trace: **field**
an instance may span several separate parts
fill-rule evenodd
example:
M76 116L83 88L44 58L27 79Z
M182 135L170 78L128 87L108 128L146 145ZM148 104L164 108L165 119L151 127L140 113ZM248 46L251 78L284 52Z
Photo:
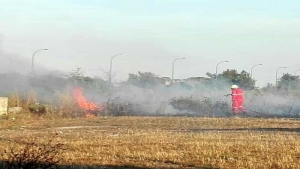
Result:
M276 168L282 168L286 169L293 168L300 168L300 123L299 119L269 119L247 118L207 118L185 117L104 117L69 119L63 119L36 117L9 116L0 120L0 150L3 154L2 158L7 157L4 151L12 148L15 151L21 151L25 144L33 141L37 144L47 143L49 139L53 138L53 142L64 144L65 150L58 154L61 159L59 162L59 168L131 168L135 169L148 168L201 168L205 169L246 168L255 168L259 169Z

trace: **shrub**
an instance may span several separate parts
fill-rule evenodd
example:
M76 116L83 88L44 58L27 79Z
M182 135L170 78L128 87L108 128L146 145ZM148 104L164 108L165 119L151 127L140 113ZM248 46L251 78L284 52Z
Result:
M115 98L117 99L109 99L107 102L104 113L105 115L120 116L136 115L138 112L136 111L140 109L140 108L138 104L134 104L128 101L123 101L119 98Z
M2 159L3 161L1 165L1 168L6 169L44 169L53 168L60 160L57 156L61 151L65 149L63 144L59 143L54 144L52 139L51 139L45 144L39 144L35 142L36 140L30 143L27 143L22 149L18 150L10 149L11 150L6 150L4 151L4 155L2 155Z
M46 106L42 104L36 103L32 104L30 104L28 109L29 109L31 113L38 115L42 115L46 113Z
M173 98L170 100L170 104L176 109L183 111L186 111L194 113L194 115L203 116L226 116L230 115L230 107L228 103L226 102L221 101L217 101L213 102L211 99L206 97L202 100L201 100L192 96L188 96L190 97L185 97Z

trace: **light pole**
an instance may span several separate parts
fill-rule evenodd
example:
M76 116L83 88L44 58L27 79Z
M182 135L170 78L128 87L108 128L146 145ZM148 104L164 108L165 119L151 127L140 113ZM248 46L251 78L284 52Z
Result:
M294 76L296 76L296 72L300 70L300 69L298 69L294 71Z
M230 61L223 61L219 62L216 66L216 75L215 79L217 79L218 71L218 65L222 63L228 62Z
M111 86L112 83L112 62L115 57L121 55L125 55L123 54L117 54L113 56L112 55L110 62L110 67L109 78L109 82Z
M175 61L179 60L180 59L186 59L183 57L181 58L177 58L173 61L172 66L172 79L171 84L173 84L174 70L174 65Z
M250 75L252 79L252 75L253 69L254 67L262 65L263 64L257 64L252 66Z
M277 87L277 83L278 77L277 79L278 70L284 68L288 68L286 67L279 67L278 69L277 67L276 74L276 80L275 87Z
M40 49L36 51L35 51L32 56L32 60L31 71L33 75L34 73L34 57L37 52L45 50L49 50L47 49Z

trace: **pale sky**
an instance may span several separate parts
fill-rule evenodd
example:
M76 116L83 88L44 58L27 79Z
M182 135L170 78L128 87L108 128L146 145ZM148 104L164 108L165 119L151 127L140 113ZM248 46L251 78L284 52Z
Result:
M113 55L121 53L126 55L116 57L113 61L113 67L114 81L126 80L129 73L146 72L152 72L163 77L171 77L172 65L173 60L180 57L187 59L175 61L174 78L182 78L205 76L206 72L214 73L218 62L226 60L230 62L220 64L218 68L219 73L227 69L245 70L249 72L252 66L256 64L264 64L253 69L253 76L257 81L257 85L261 86L275 82L276 69L283 66L289 67L278 71L279 78L284 72L294 74L295 70L300 69L300 0L174 0L0 0L0 49L4 58L11 57L27 60L23 65L12 65L16 67L23 67L25 72L30 70L32 54L39 49L46 48L50 50L38 52L35 56L35 64L68 72L79 67L85 70L88 75L98 75L104 77L103 71L109 71L110 60ZM0 66L7 66L7 62L1 62ZM296 73L300 75L300 71Z

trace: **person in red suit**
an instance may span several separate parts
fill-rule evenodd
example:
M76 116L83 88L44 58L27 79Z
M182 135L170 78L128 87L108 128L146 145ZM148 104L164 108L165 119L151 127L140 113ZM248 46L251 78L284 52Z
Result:
M244 103L244 91L236 85L232 85L231 87L232 105L232 111L234 116L239 114L241 113L245 113L246 111L243 105Z

